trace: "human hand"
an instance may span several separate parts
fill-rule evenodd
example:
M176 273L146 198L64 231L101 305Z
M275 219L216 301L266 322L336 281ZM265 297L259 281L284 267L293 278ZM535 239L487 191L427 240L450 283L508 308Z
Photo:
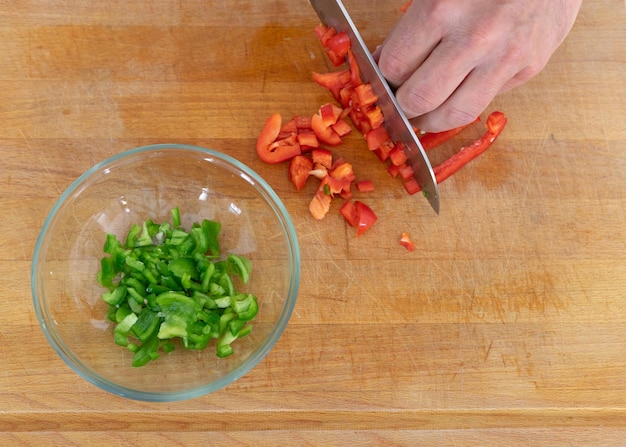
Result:
M522 84L540 72L571 29L583 0L414 0L385 41L374 53L382 73L393 87L397 87L396 96L401 107L417 128L430 132L441 131L469 123L482 113L495 96Z

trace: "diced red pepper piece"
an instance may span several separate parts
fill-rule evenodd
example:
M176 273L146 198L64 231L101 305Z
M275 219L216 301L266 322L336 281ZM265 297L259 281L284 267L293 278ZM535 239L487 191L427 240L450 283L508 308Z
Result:
M341 137L343 137L348 134L352 131L352 129L348 123L344 120L340 118L339 120L330 127Z
M314 72L312 75L312 80L322 87L330 91L334 98L343 105L342 99L340 93L346 87L351 84L351 73L348 69L340 71L327 73L318 73Z
M341 116L343 111L344 110L331 103L326 103L319 108L319 112L325 127L329 127L336 123Z
M399 170L398 172L401 177L404 181L411 179L414 176L415 172L413 168L405 163L399 166Z
M357 217L357 237L358 237L365 233L377 220L377 216L369 206L360 201L355 201L354 205L355 207L355 213Z
M336 57L344 59L341 63L345 62L345 58L351 46L350 38L345 31L341 31L328 39L326 43L326 47L333 52Z
M345 192L349 192L351 187L352 179L342 178L338 178L328 175L322 181L323 184L328 186L327 191L331 196L332 197L337 194L341 194Z
M276 164L288 160L301 153L300 147L295 138L291 139L288 138L277 141L278 136L281 130L282 118L280 114L277 113L270 116L267 120L257 139L256 147L257 153L261 160L269 164Z
M328 30L327 26L321 23L320 23L314 27L314 32L316 36L320 41L324 46L324 42L322 42L322 39Z
M353 123L362 134L365 135L372 129L364 113L360 109L356 108L351 108L350 113L350 117Z
M351 111L351 104L352 100L353 90L352 84L349 84L340 89L338 95L338 99L336 96L335 98L344 108L344 110L349 114Z
M381 110L379 106L375 106L375 107L367 109L365 113L369 124L372 129L378 128L383 126L384 121L384 117Z
M414 244L410 237L408 233L402 231L400 239L400 244L404 246L409 252L411 252L415 249Z
M336 146L342 143L342 139L332 128L325 125L323 119L320 114L316 114L312 116L311 124L312 128L316 135L319 141L326 144L330 146Z
M355 177L352 165L346 162L340 164L333 167L329 174L331 176L338 179L346 180L350 182L354 180Z
M300 191L304 187L312 169L313 165L313 161L309 158L305 156L301 155L297 155L291 159L289 167L289 177L290 181L294 184L297 190Z
M401 166L397 166L392 164L388 166L387 171L391 176L395 178L396 177L398 176L400 172Z
M353 227L357 227L357 237L361 236L364 233L376 222L377 218L376 214L371 209L369 206L360 201L356 201L346 200L340 209L340 212L348 224Z
M354 90L355 96L356 101L358 106L362 108L375 105L374 104L378 101L378 97L373 91L371 84L367 83L356 86Z
M368 180L362 180L355 183L356 189L360 192L369 192L374 191L374 185L372 181L373 180L366 179Z
M319 40L323 47L326 47L330 38L336 34L336 30L332 27L328 27L322 24L317 25L314 30L314 31Z
M415 179L416 178L411 178L403 182L404 187L406 191L409 195L412 195L420 191L421 191L421 187Z
M312 163L321 165L329 169L332 167L332 152L327 149L316 149L311 151Z
M407 160L407 157L405 152L403 143L397 142L393 148L390 152L389 155L391 161L393 165L399 166L405 164Z
M323 219L330 209L331 201L332 200L330 195L325 193L324 188L322 183L321 183L312 199L309 204L309 211L312 216L317 220Z
M390 152L394 147L394 145L391 140L387 140L389 141L384 142L380 147L375 150L374 151L376 155L377 155L381 162L384 162L388 160Z
M297 137L297 141L300 145L302 152L308 151L315 148L319 148L319 142L314 132L312 130L306 131L298 133Z
M386 142L390 141L390 137L385 127L381 126L380 127L370 130L365 136L367 144L369 150L374 150L378 148Z

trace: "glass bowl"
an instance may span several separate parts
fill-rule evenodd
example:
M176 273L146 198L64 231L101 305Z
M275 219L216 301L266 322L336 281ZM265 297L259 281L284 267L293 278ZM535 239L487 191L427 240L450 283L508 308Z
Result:
M296 301L300 277L300 256L295 230L287 211L277 195L261 177L239 161L213 150L194 146L165 144L142 147L119 154L93 167L76 180L58 199L45 221L35 246L31 276L34 307L43 332L60 357L80 376L108 392L133 399L147 401L176 401L200 396L217 390L233 382L251 370L274 346L288 322ZM155 222L171 221L171 209L180 209L182 226L188 228L193 223L207 219L221 222L220 242L221 252L243 255L251 260L252 270L249 282L239 291L253 293L258 299L259 308L250 334L233 342L234 354L225 358L216 357L215 340L204 350L190 350L180 347L141 367L131 367L133 353L114 343L113 326L106 318L107 306L100 296L106 291L97 280L106 234L113 233L123 242L131 226L151 219Z

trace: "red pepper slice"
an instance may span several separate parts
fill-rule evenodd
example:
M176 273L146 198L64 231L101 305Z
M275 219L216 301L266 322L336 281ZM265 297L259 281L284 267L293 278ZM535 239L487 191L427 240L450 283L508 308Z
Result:
M458 134L464 129L469 126L479 121L479 117L471 123L448 130L440 132L431 133L427 133L419 137L419 139L425 151L427 151L436 147L440 145L449 140Z
M456 153L433 169L438 185L442 182L458 171L462 167L480 155L487 150L500 134L507 123L507 119L503 113L499 111L494 111L488 117L486 123L487 131L483 136L470 145L462 148Z
M256 147L257 153L262 160L269 164L275 164L288 160L301 153L300 147L295 138L296 137L285 137L287 138L276 141L281 131L282 118L280 114L276 113L269 117L264 126L257 139Z
M362 84L362 80L361 80L359 68L353 53L352 50L349 50L347 56L349 69L351 75L351 79L353 87L356 87Z

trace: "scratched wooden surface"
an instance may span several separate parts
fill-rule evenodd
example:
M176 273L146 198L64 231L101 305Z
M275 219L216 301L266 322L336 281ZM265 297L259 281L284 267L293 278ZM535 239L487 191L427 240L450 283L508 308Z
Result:
M618 445L626 436L626 101L626 11L622 0L586 0L573 31L542 74L523 87L496 99L488 110L503 110L510 124L492 149L441 186L441 216L435 216L423 198L406 196L397 182L387 176L356 135L336 152L354 164L356 174L371 178L378 188L365 199L380 217L374 228L357 240L335 210L317 223L306 212L313 185L298 194L286 180L285 166L265 166L254 155L254 139L269 113L311 114L330 97L310 80L311 72L331 69L311 31L318 19L306 1L116 0L0 1L0 275L0 444L5 445L188 445L409 445ZM261 173L282 197L296 225L302 253L301 291L292 319L273 351L252 372L221 391L189 401L169 404L139 403L110 395L81 380L55 355L37 324L30 294L29 269L37 233L55 200L74 179L98 161L134 146L166 142L190 143L215 148L236 157ZM346 1L370 46L379 43L399 17L398 2ZM477 135L472 129L432 157L434 162ZM417 250L410 254L397 244L400 231L408 231L416 241Z

